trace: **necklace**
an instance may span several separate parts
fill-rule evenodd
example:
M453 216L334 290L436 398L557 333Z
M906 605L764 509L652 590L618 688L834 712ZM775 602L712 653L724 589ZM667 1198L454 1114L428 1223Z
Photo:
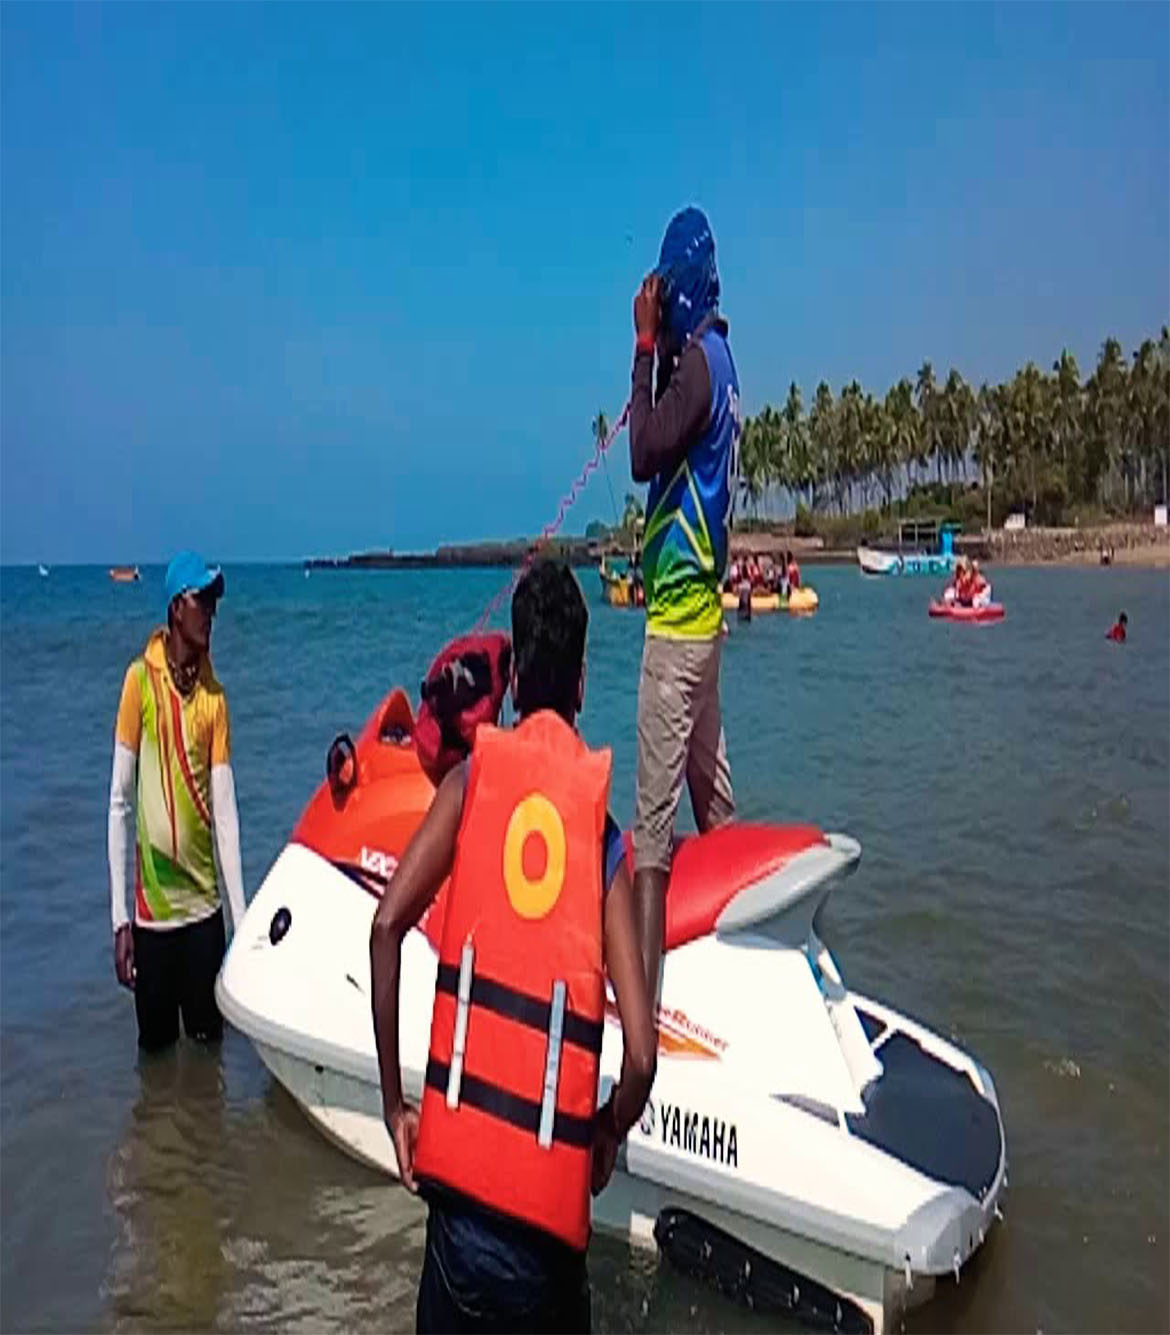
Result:
M172 679L179 693L184 696L188 695L195 683L199 669L199 663L198 659L184 665L177 665L171 657L170 648L170 641L169 636L166 643L166 661Z

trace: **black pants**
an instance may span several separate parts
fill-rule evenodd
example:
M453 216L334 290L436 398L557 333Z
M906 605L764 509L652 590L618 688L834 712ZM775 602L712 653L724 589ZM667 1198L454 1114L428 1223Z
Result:
M543 1296L528 1304L516 1285L502 1286L496 1302L486 1301L483 1292L473 1307L459 1298L446 1275L428 1220L427 1241L416 1309L416 1330L421 1335L503 1335L519 1332L541 1332L550 1335L588 1335L591 1330L591 1305L587 1274L583 1261L577 1274L566 1275L564 1281L556 1286L555 1297Z
M156 929L133 926L135 974L135 1003L141 1048L152 1051L171 1045L178 1039L180 1011L186 1036L205 1043L220 1040L224 1024L214 998L214 983L225 953L226 943L223 910L217 910L212 916L190 925L169 929Z

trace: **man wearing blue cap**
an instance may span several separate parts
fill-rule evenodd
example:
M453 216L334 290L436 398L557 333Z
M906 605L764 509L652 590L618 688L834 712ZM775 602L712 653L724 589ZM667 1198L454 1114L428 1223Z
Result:
M149 1051L167 1046L178 1038L180 1013L188 1037L212 1042L222 1035L222 1020L214 999L214 984L225 950L225 930L220 897L220 874L227 893L234 927L238 928L245 906L226 696L212 670L209 653L212 622L224 587L223 574L192 551L176 555L166 573L167 625L155 631L125 675L116 724L108 835L115 969L119 982L134 991L140 1045ZM133 922L127 909L127 861L136 826Z
M712 232L704 213L693 207L678 212L667 227L656 269L644 280L634 302L636 345L632 377L630 444L632 477L650 484L642 551L647 622L637 710L637 790L634 832L635 892L644 965L651 990L657 987L662 948L665 892L671 861L674 821L685 777L700 832L727 822L735 812L721 716L719 679L723 624L721 589L727 563L741 424L738 380L728 341L728 326L719 313L720 288ZM657 355L657 385L652 399L652 379Z

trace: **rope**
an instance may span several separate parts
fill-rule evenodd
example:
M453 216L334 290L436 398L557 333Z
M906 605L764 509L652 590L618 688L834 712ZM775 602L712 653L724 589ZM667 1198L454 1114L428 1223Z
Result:
M592 475L604 462L606 453L628 422L630 406L628 401L604 439L597 442L593 454L561 500L554 518L545 525L536 543L519 567L488 603L474 627L474 633L481 632L493 616L511 595L516 586L539 555L541 550L559 531L569 511L578 499Z

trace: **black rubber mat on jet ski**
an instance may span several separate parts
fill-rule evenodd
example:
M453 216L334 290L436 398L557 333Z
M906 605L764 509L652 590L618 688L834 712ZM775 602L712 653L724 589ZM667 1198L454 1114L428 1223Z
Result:
M845 1114L849 1131L941 1183L963 1187L981 1202L992 1184L999 1166L1001 1149L999 1125L994 1106L976 1090L966 1075L927 1053L905 1033L894 1033L877 1051L885 1073L864 1093L865 1114Z
M887 1027L884 1022L857 1007L857 1014L868 1042L872 1045L881 1035Z
M873 1322L855 1302L837 1296L833 1291L760 1254L722 1230L684 1209L664 1209L657 1217L653 1234L660 1248L678 1269L717 1288L725 1295L761 1312L783 1312L791 1315L810 1328L860 1335L873 1335Z

